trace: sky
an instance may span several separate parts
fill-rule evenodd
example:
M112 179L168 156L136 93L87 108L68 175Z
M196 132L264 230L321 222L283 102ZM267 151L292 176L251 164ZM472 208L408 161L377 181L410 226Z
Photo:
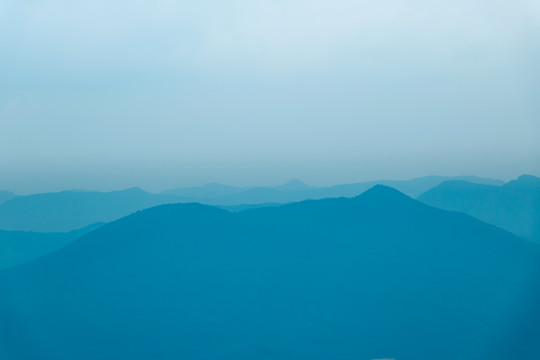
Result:
M215 182L237 185L275 185L296 177L313 186L379 179L403 179L426 175L475 175L509 180L525 173L540 175L540 0L440 0L272 0L124 1L6 0L0 1L0 188L22 194L70 189L112 190L138 186L150 191Z

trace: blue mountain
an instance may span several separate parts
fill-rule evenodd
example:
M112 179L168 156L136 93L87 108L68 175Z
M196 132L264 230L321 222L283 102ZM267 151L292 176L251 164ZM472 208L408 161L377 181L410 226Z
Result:
M0 191L0 204L4 203L4 202L17 196L13 193L8 191Z
M494 186L478 184L462 181L451 181L445 182L421 195L418 199L427 204L451 211L460 211L534 241L540 242L540 178L529 175L524 175L501 186Z
M53 232L67 232L85 227L97 222L109 222L143 209L161 204L187 202L195 202L218 206L235 211L241 209L302 201L308 199L319 199L333 197L355 197L378 183L395 187L412 196L423 192L449 178L443 177L431 176L403 181L382 181L334 186L325 188L311 187L296 179L282 185L271 187L253 187L249 188L233 187L214 183L200 187L176 189L159 194L152 194L137 188L111 192L81 191L66 191L13 197L3 203L0 202L0 229L15 231ZM482 183L503 183L495 180L471 177L459 177Z
M540 355L540 247L506 231L463 214L433 208L388 187L377 186L357 197L307 201L234 213L208 206L190 203L159 206L133 214L88 233L57 252L0 273L0 358L8 360L51 359L329 359L478 360L539 359Z
M85 228L64 233L43 233L33 232L11 231L0 230L0 269L6 268L19 265L59 249L83 235L103 225L102 223L97 223Z
M313 198L343 197L353 197L358 195L376 185L383 185L392 187L409 196L416 197L430 189L435 187L445 181L454 180L459 180L468 181L473 183L495 185L502 185L504 182L500 180L470 176L456 176L452 177L446 176L425 176L408 180L381 180L350 184L344 184L316 190Z
M464 180L476 183L495 185L503 185L503 181L470 176L445 177L441 176L428 176L409 180L382 180L332 186L328 187L314 187L306 185L298 179L294 179L283 185L271 187L234 187L218 184L209 184L203 187L179 188L161 193L168 195L177 195L190 198L191 200L205 204L213 205L232 206L271 203L285 203L302 201L308 199L317 199L341 197L352 197L357 196L377 184L391 186L410 196L415 197L447 180Z
M179 188L165 191L160 194L167 195L176 195L200 200L205 199L209 199L222 197L236 194L241 193L249 189L250 188L235 187L221 184L217 183L211 183L203 186L197 187L193 187Z
M0 205L0 229L15 231L53 232L66 232L85 227L98 222L109 222L130 214L138 210L162 204L186 201L183 197L151 194L137 188L127 189L128 190L109 192L77 191L67 191L55 193L48 193L15 197Z

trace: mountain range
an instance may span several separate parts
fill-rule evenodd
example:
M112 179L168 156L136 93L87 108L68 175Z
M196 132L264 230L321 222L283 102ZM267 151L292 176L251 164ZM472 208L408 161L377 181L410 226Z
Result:
M470 176L445 177L441 176L428 176L407 180L381 180L348 184L344 184L327 187L318 187L308 186L296 178L283 185L272 187L235 187L218 184L209 184L201 187L181 188L166 191L161 194L182 196L204 204L217 205L230 205L295 202L310 199L316 199L342 197L353 197L358 195L378 184L392 187L410 196L415 197L447 180L461 180L484 184L497 185L503 185L503 181Z
M0 229L15 231L53 232L66 232L85 227L98 222L109 222L139 210L166 203L186 202L182 197L151 194L137 188L127 189L128 190L109 192L79 191L66 191L55 193L47 193L15 197L0 205Z
M15 231L54 232L66 232L82 228L98 222L109 222L143 209L161 204L193 202L218 206L235 211L253 207L313 199L356 196L377 184L385 184L396 188L413 197L449 179L462 179L485 184L502 184L502 181L472 177L450 177L430 176L411 180L397 181L385 180L320 188L308 186L296 179L280 186L268 187L239 188L218 184L211 184L201 187L176 189L159 194L152 194L137 188L111 192L81 191L68 191L21 196L14 196L0 205L0 229Z
M8 360L50 359L324 359L477 360L540 359L540 250L538 245L464 214L436 209L385 186L376 186L358 197L315 200L232 213L218 208L194 203L164 205L141 211L98 228L56 252L0 274L0 358Z
M540 178L529 175L524 175L501 186L471 183L464 181L447 181L419 196L418 200L430 205L447 210L463 212L486 222L493 224L526 238L540 243Z

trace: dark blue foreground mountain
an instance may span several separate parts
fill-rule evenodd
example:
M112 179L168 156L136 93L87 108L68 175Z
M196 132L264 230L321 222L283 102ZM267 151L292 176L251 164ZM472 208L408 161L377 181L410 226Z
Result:
M355 198L311 201L235 213L197 204L166 205L142 211L93 231L58 252L0 274L0 358L8 360L45 359L353 359L395 358L401 360L499 360L540 358L540 255L538 247L509 233L468 216L432 208L387 187L378 186Z

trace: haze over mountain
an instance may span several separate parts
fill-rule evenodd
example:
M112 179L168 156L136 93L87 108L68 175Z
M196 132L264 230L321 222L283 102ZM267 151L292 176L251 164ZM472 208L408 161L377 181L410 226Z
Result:
M540 242L540 178L529 175L524 175L501 186L495 186L476 184L464 181L447 181L419 196L418 200L440 208L455 211L460 211L534 241Z
M0 358L8 360L63 359L338 359L349 360L383 358L406 360L503 360L514 359L535 360L540 357L540 248L506 231L462 214L433 208L385 186L377 186L357 197L317 200L232 213L217 208L196 204L164 205L141 211L95 230L57 252L0 274Z
M167 177L197 184L209 179L225 183L267 184L296 176L310 183L344 183L373 174L386 178L410 177L420 173L473 173L505 179L523 172L540 176L540 108L537 95L540 91L539 52L540 22L538 0L507 1L479 0L300 0L296 1L244 0L163 0L145 1L105 0L57 1L50 0L2 0L0 10L0 67L3 71L0 86L0 188L23 193L69 188L120 189L135 185L151 190L176 186Z
M100 222L85 228L64 233L43 233L33 232L11 231L0 230L0 269L6 268L22 264L26 262L57 250L83 235L103 225Z

